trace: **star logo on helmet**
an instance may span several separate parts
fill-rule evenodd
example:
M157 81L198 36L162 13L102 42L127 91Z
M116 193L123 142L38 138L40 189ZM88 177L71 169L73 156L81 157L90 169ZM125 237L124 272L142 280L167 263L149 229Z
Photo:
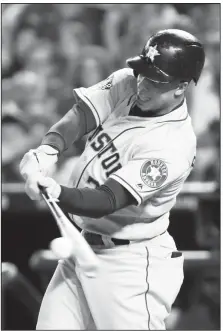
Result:
M160 54L157 49L157 45L153 46L149 46L148 50L146 54L146 58L147 56L153 63L155 56L161 55Z

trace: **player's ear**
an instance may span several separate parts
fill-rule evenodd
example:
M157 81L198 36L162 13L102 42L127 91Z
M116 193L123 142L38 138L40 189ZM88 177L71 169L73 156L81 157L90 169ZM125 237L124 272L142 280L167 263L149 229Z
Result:
M187 82L180 82L175 92L175 96L179 96L183 94L186 90L188 86L189 83Z

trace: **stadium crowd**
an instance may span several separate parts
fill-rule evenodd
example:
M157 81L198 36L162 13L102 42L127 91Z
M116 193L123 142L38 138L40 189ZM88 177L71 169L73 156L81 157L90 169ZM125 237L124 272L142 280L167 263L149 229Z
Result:
M125 62L126 58L139 53L148 37L154 32L160 29L171 28L185 29L199 37L204 44L207 57L203 74L196 88L190 89L188 93L188 103L198 141L198 151L195 169L189 179L201 181L219 180L220 164L219 156L220 144L220 10L219 4L68 4L41 3L37 4L2 4L2 164L3 168L2 177L2 182L20 182L21 178L18 171L18 163L25 151L38 145L47 129L60 117L72 107L74 101L72 89L81 86L88 87L106 78L112 71L126 66ZM81 151L83 144L75 145L72 151L68 151L61 162L65 167L64 161L68 162L70 156L74 153L78 155ZM59 174L60 163L57 171Z

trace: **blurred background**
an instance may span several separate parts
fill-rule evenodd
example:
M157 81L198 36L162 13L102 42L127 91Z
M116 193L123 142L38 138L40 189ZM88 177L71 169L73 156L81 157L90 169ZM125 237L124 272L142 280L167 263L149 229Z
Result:
M168 28L179 28L195 34L205 44L206 60L203 73L197 86L189 89L187 98L189 109L198 142L197 157L194 170L188 179L171 214L170 232L174 237L180 250L185 252L185 280L170 317L167 321L167 329L202 330L220 329L220 264L219 260L220 244L220 4L57 4L41 3L39 4L2 4L2 173L2 330L34 329L42 296L57 263L56 258L49 249L50 242L60 236L54 221L43 203L37 203L28 199L24 192L24 185L18 169L19 163L24 153L31 148L36 148L49 127L68 111L74 103L72 89L81 86L87 87L104 79L115 70L125 67L126 58L138 54L151 34L159 29ZM52 169L52 174L61 184L65 184L74 160L83 150L84 142L80 141L64 154L56 168Z

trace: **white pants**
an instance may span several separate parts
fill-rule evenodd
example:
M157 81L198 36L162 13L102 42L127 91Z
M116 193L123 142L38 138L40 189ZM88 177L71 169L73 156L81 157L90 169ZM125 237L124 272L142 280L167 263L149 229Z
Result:
M92 330L96 329L131 330L158 330L165 329L165 320L169 314L183 281L183 256L171 257L171 253L177 251L172 237L166 233L154 239L107 249L94 249L101 260L103 271L98 278L88 278L83 275L80 269L68 260L60 260L42 302L37 325L37 329L41 330L45 329L62 330Z

